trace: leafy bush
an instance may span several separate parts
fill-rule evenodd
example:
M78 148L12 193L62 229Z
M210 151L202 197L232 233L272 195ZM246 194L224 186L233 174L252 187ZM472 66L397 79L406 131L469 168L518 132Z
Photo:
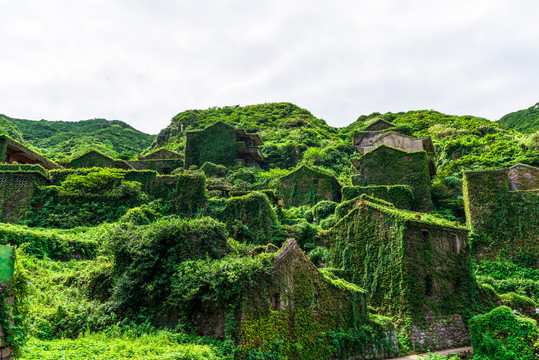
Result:
M224 224L210 218L203 218L191 220L184 220L172 217L160 219L148 225L137 226L130 223L125 223L114 225L111 232L110 248L114 263L113 272L115 281L112 291L112 298L116 307L125 312L134 313L141 307L147 307L154 316L161 312L166 312L163 305L171 290L170 280L181 262L191 259L212 258L218 258L223 256L229 251Z
M469 328L472 342L474 349L474 360L489 360L493 359L506 360L511 360L515 359L524 360L529 360L536 359L539 353L538 338L539 332L536 321L525 317L514 315L510 308L503 306L497 308L486 314L473 317L469 323Z
M319 202L313 207L313 214L316 219L317 222L321 222L319 221L326 219L328 216L333 215L338 204L337 202L327 200L323 200Z

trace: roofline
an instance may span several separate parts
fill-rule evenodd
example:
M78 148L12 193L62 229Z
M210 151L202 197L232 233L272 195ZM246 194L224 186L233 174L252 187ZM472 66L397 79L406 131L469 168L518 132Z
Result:
M7 140L7 145L15 148L25 154L33 157L53 169L63 169L63 167L56 163L48 159L42 155L32 150L18 142L12 139L6 135L1 135L1 137Z
M358 205L364 205L368 207L373 208L388 215L393 215L399 217L404 221L417 223L443 228L449 228L454 230L461 231L469 232L470 230L464 226L454 225L450 224L448 220L440 219L440 221L447 222L449 224L439 224L432 222L427 219L421 219L422 215L429 215L426 213L417 212L401 209L393 208L388 208L380 204L376 204L368 201L369 200L361 200ZM415 218L409 218L400 213L407 213L413 216L419 215L420 217L419 219Z
M378 119L374 121L363 129L364 130L368 129L371 126L377 123L381 122L391 125L393 127L394 127L398 126L388 121L382 119Z
M410 152L402 149L389 146L385 144L381 144L377 146L373 149L373 150L366 153L361 156L358 160L374 152L383 147L401 152L408 154L412 154L423 153L427 154L425 150L422 150Z

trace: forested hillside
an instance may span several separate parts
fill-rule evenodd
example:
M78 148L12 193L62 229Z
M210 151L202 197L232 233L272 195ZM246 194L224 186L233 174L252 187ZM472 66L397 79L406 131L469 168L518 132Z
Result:
M116 120L95 119L72 122L73 121L55 121L41 120L37 121L11 118L0 114L0 124L2 132L16 140L29 145L54 160L68 158L91 149L97 149L106 154L116 157L128 158L140 153L152 143L154 136L140 132L124 122Z
M530 133L539 130L539 102L529 108L513 112L506 115L501 118L499 122L517 130L526 133Z

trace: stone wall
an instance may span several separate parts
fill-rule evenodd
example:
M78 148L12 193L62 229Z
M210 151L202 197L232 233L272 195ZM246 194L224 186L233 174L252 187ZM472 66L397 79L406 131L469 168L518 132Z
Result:
M517 164L509 168L508 173L508 186L511 191L526 190L532 190L539 189L539 169L528 165L521 164Z
M454 315L443 317L428 315L426 325L421 325L413 324L409 333L409 338L414 348L421 349L427 349L432 350L453 348L470 344L470 337L465 323L460 315Z

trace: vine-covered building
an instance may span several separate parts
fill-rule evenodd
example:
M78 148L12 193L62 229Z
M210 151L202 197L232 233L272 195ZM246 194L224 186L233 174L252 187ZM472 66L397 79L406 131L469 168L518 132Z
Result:
M429 168L426 151L409 152L396 148L390 147L386 145L381 145L372 151L368 152L358 159L352 160L352 163L359 173L353 177L353 185L362 186L387 185L407 185L412 189L413 195L413 200L411 209L415 211L428 212L432 209Z
M468 243L468 229L441 219L433 220L424 214L401 210L363 200L330 230L322 235L331 249L331 266L342 270L347 276L347 280L367 290L367 304L385 315L395 316L400 319L410 319L412 327L405 329L413 345L420 349L431 345L431 349L452 347L469 341L466 327L461 315L470 295L468 291L473 288L475 281L470 270L470 257Z
M353 145L360 154L365 154L373 150L382 145L400 149L409 152L426 151L430 175L435 176L436 170L434 163L435 150L430 136L416 137L409 136L401 133L399 127L386 121L379 119L360 131L355 132L353 139Z
M463 193L467 225L475 234L475 248L479 257L512 259L525 265L535 267L539 266L539 168L521 164L517 164L509 168L478 171L463 172Z
M185 159L185 167L188 168L194 165L198 167L202 166L206 162L228 166L236 165L239 161L246 166L254 166L263 164L265 161L263 156L258 147L264 144L258 134L248 133L240 129L236 129L231 125L219 121L201 130L186 132Z

